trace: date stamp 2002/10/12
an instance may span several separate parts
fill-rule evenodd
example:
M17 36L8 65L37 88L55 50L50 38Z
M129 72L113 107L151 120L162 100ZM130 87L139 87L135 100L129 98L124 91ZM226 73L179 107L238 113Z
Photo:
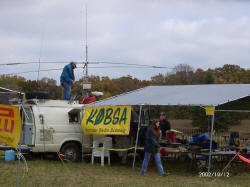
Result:
M228 172L199 172L199 177L230 177L230 173Z

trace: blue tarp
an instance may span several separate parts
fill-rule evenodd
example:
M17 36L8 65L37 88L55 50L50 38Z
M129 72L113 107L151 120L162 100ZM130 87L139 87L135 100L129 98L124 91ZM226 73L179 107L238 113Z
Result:
M190 140L189 143L189 145L197 145L201 146L202 149L209 149L210 147L210 141L211 139L209 135L205 134L195 134L197 135L193 135ZM218 143L214 141L212 141L212 149L217 149L218 147Z

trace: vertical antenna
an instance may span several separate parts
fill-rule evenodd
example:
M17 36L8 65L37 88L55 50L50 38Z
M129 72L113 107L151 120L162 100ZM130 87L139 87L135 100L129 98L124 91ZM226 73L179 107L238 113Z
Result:
M86 46L85 53L86 51L85 58L86 66L88 63L88 29L87 25L88 27L87 22L87 5L85 5L85 15L86 13L85 18L86 18L85 23L86 24L85 27L86 30L85 31L86 44L85 48ZM88 76L88 70L86 67L86 76Z
M37 81L37 83L39 79L40 67L40 55L39 57L39 63L38 70Z
M44 34L42 32L42 36L40 45L39 58L39 62L38 60L39 64L38 69L37 81L39 81L40 67L40 62L42 51L43 37Z
M85 5L85 24L86 22L85 27L85 42L86 40L85 49L85 62L83 62L84 66L83 67L83 85L82 83L83 89L82 96L84 97L88 97L89 95L88 90L91 89L91 85L92 84L88 83L88 43L87 36L88 38L87 31L87 5ZM84 28L83 31L84 33Z

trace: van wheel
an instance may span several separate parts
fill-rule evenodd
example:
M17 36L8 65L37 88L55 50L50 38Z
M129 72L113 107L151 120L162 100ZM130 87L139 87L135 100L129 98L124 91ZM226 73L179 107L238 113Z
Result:
M61 150L62 154L64 154L66 159L72 161L72 162L76 162L80 161L81 155L81 151L77 144L73 143L67 143L67 144L63 146Z

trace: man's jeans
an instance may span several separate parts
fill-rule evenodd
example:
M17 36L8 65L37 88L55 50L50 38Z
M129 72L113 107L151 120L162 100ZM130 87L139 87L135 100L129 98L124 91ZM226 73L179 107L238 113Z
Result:
M163 166L162 165L160 155L161 154L157 153L153 155L155 156L154 157L158 171L158 172L160 176L164 174ZM146 173L147 167L150 160L151 154L152 153L146 152L145 153L144 159L143 161L142 168L140 173L143 175Z
M69 83L65 81L61 81L61 83L64 89L64 100L69 100L70 98L71 92L71 88Z

